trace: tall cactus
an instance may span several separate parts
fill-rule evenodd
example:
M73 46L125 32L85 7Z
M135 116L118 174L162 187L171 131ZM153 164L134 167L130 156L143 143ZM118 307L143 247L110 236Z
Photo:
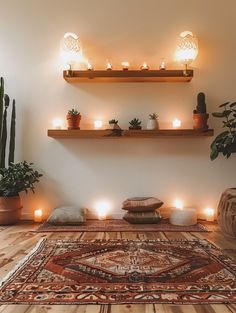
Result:
M2 77L0 80L0 168L5 168L6 151L7 141L7 110L10 104L10 100L9 96L4 93L4 80ZM12 114L11 119L10 139L9 146L9 151L8 164L12 163L14 162L15 140L15 123L16 115L15 104L15 100L13 100Z
M16 116L15 100L14 98L13 103L11 119L10 136L9 153L8 164L14 163L14 159L15 145L15 134Z

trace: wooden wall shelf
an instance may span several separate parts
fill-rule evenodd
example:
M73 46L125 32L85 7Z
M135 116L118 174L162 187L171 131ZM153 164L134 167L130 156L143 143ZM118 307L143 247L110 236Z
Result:
M64 71L63 76L66 81L70 83L75 83L106 82L190 82L193 77L193 70L187 70L187 75L185 75L183 70L82 70L78 71Z
M76 139L115 139L138 138L150 138L173 137L183 138L190 137L207 137L215 135L213 129L206 130L202 131L203 130L185 129L172 129L150 130L122 130L118 131L108 130L71 130L61 129L63 130L49 129L48 132L48 136L53 138Z

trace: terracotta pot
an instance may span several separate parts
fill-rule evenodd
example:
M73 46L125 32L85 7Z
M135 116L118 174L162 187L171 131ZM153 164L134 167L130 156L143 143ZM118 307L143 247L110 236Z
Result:
M67 116L68 129L80 129L81 114L80 116L80 114L76 115L71 114L67 114L66 118Z
M130 125L129 130L141 130L142 128L142 126L134 126L136 127L131 126Z
M193 122L194 120L193 128L196 129L208 129L207 121L209 117L209 114L205 113L194 113L193 116Z
M11 225L17 223L20 219L21 215L21 211L22 207L20 197L18 196L12 196L10 197L0 197L0 225Z

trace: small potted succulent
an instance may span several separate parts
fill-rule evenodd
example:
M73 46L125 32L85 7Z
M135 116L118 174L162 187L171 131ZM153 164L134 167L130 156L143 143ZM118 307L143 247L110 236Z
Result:
M197 97L197 104L196 108L193 112L193 122L194 120L193 128L196 129L200 129L205 130L203 129L208 129L207 121L209 117L209 115L206 111L205 93L200 92Z
M137 118L132 119L129 123L130 124L129 129L132 130L141 130L142 128L141 124L142 122Z
M153 114L149 114L149 120L148 118L147 128L148 130L152 130L159 129L158 116L156 113L151 113Z
M69 130L76 129L80 129L81 114L76 109L72 109L68 111L66 118L67 118L68 128Z
M109 124L112 130L120 130L121 129L119 125L118 124L118 120L113 119L109 121Z

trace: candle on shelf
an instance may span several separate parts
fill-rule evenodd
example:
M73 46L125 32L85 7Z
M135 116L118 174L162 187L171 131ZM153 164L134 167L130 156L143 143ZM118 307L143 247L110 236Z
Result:
M161 70L166 70L166 67L164 57L161 61L159 68Z
M43 214L42 209L36 209L34 212L34 222L42 222L42 218Z
M128 70L130 65L129 62L125 61L121 63L123 70Z
M103 126L103 122L100 120L95 120L94 123L94 129L101 129Z
M204 211L206 217L206 221L214 221L215 217L215 213L214 209L210 208L205 208Z
M112 64L108 59L106 65L106 70L112 70Z
M92 63L89 61L88 60L87 66L87 70L90 71L94 70Z
M181 121L179 119L175 118L172 122L172 127L176 129L181 127Z
M55 129L61 129L63 125L63 120L59 118L54 119L52 122L54 130Z
M141 67L141 70L149 70L149 67L147 63L145 62L144 62Z

